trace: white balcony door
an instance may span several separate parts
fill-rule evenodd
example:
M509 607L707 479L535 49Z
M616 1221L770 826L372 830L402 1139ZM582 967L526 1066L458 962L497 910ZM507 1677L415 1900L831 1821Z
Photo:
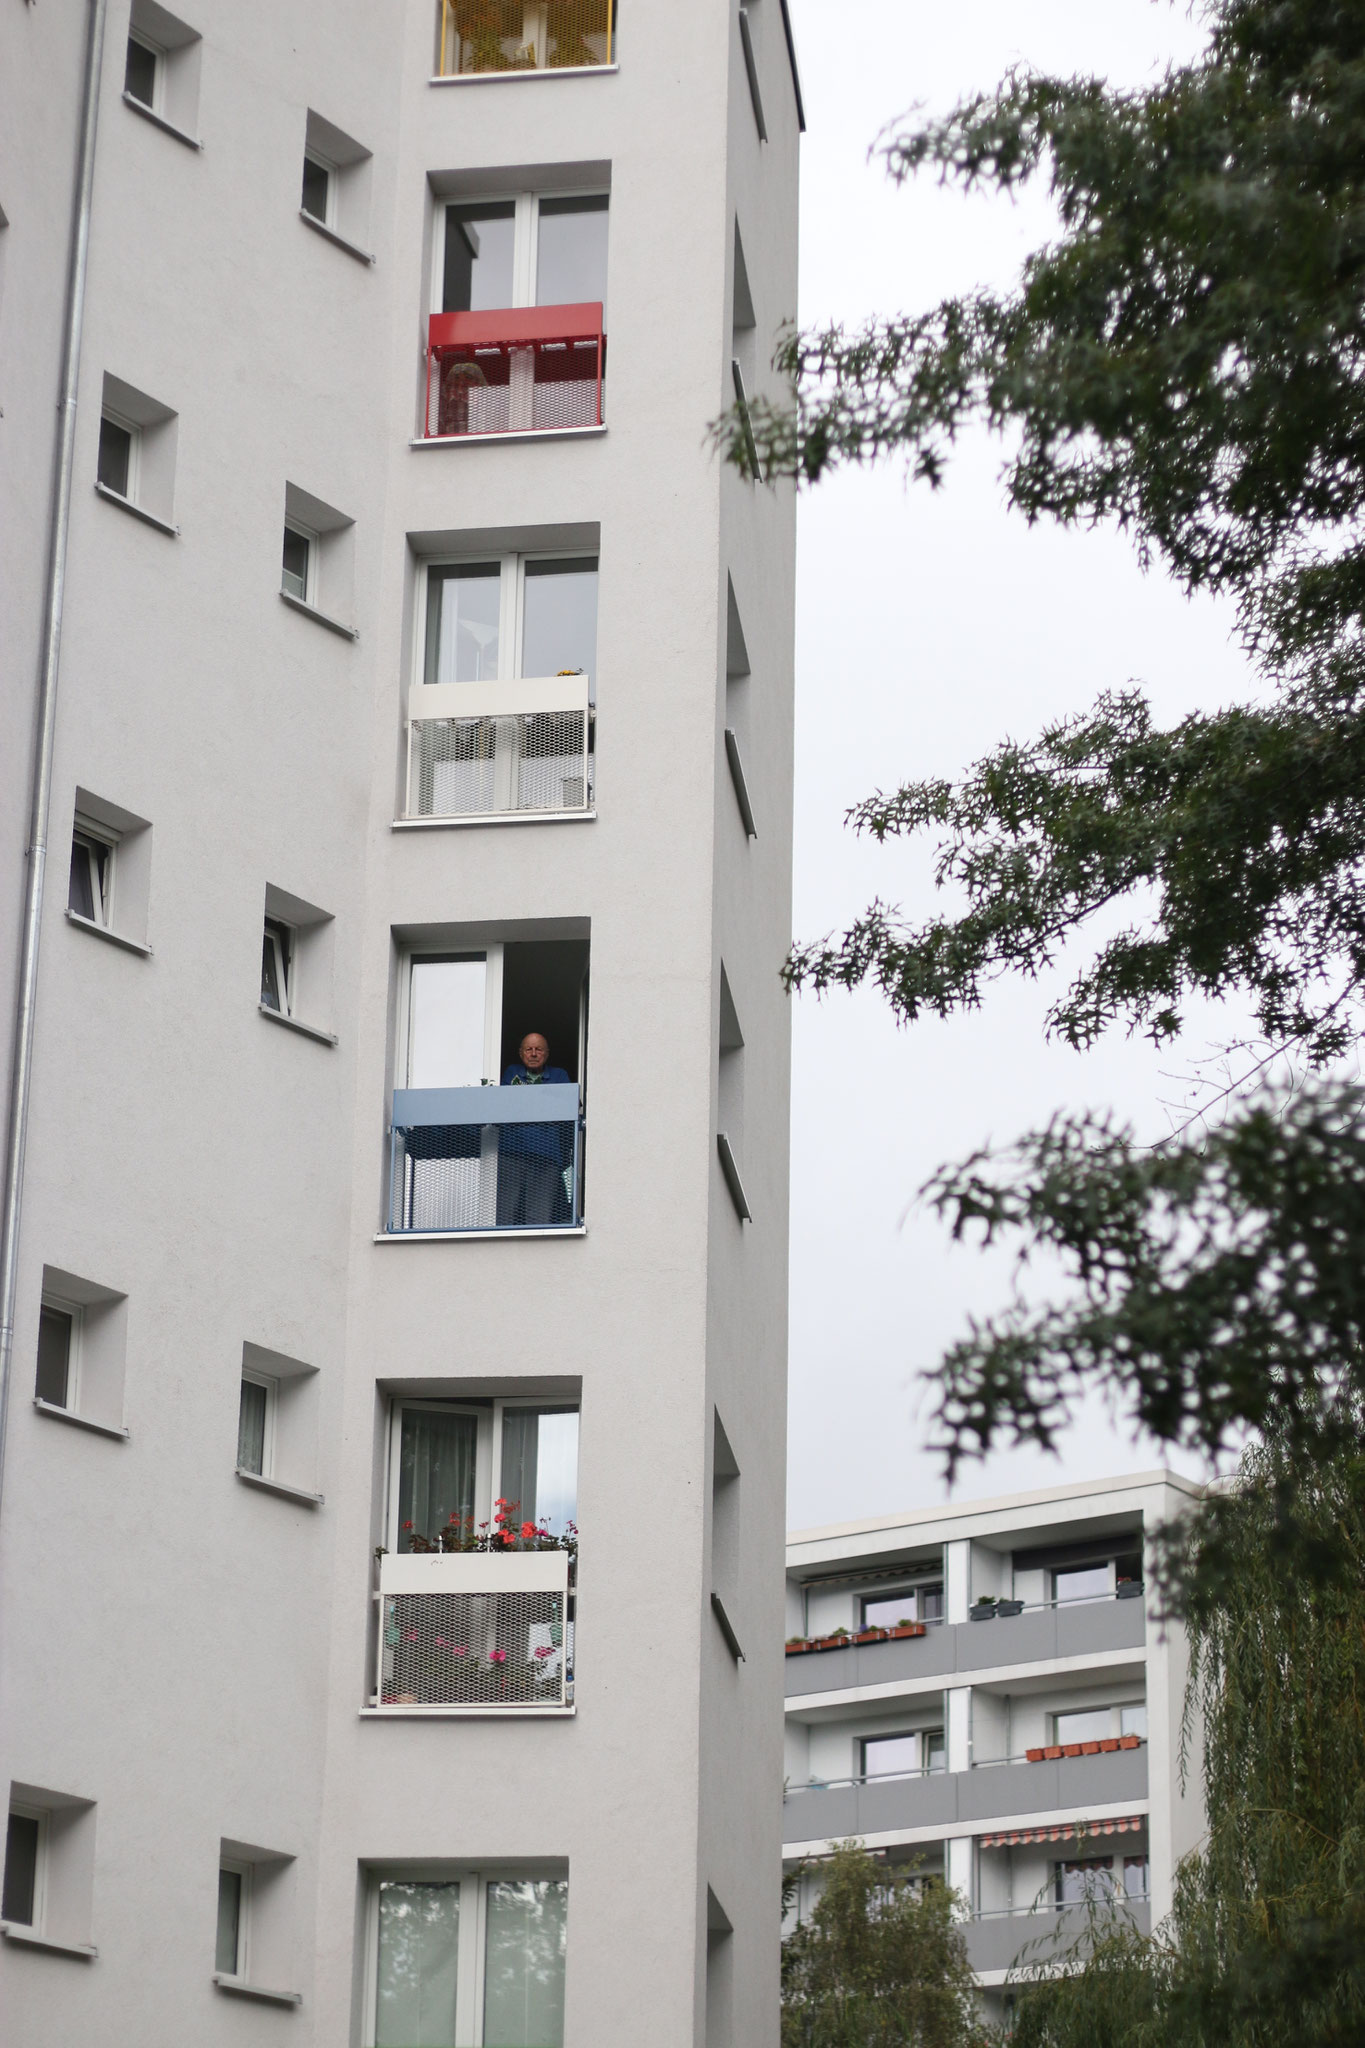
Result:
M500 1079L503 946L494 944L480 954L461 956L413 956L409 967L404 1085L415 1090L473 1087ZM493 1227L497 1213L498 1135L495 1127L484 1128L476 1151L412 1160L411 1229Z
M402 1402L395 1406L391 1443L388 1549L400 1555L412 1551L414 1538L433 1541L452 1519L473 1526L488 1518L489 1484L491 1465L491 1419L488 1412L446 1404Z

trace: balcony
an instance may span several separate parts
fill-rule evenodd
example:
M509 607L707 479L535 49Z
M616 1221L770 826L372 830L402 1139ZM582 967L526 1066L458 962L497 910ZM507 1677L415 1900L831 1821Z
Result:
M1014 1911L980 1915L964 1928L970 1965L980 1975L1054 1962L1078 1944L1085 1945L1092 1930L1106 1928L1110 1917L1103 1912L1096 1918L1084 1904L1064 1907L1049 1905ZM1147 1899L1116 1900L1112 1909L1115 1920L1145 1935L1151 1932L1151 1909Z
M602 424L605 347L602 303L590 303L433 314L429 320L424 438L463 439L502 434L592 428Z
M614 63L614 0L437 0L437 78L529 71L600 68Z
M576 1083L547 1083L533 1086L495 1086L396 1090L393 1094L388 1231L395 1234L451 1233L579 1227L581 1216L582 1122Z
M542 1552L384 1555L379 1559L379 1609L376 1691L378 1709L397 1712L471 1710L486 1712L565 1709L573 1704L571 1555L562 1549Z
M857 1644L850 1637L839 1650L787 1652L784 1684L788 1701L811 1694L966 1674L1024 1663L1076 1657L1120 1649L1143 1649L1146 1639L1146 1615L1143 1600L1109 1598L1048 1604L982 1623L930 1624L922 1637Z
M586 674L495 684L418 684L410 692L408 770L405 815L409 818L474 819L512 815L580 813L592 809L594 720Z
M924 1827L951 1826L1007 1816L1077 1810L1145 1800L1149 1789L1146 1746L1111 1753L1051 1759L1037 1763L1010 1761L952 1773L933 1771L831 1782L789 1789L784 1800L783 1839L789 1843L831 1840Z

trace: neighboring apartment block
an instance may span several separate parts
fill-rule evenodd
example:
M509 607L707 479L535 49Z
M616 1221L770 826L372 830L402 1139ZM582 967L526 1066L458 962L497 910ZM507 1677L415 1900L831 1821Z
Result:
M831 1843L856 1838L905 1868L947 1881L966 1908L968 1952L991 2005L1015 1964L1048 1957L1085 1923L1091 1901L1108 1902L1146 1931L1170 1909L1175 1865L1196 1843L1201 1820L1196 1772L1184 1788L1179 1765L1186 1665L1183 1635L1150 1615L1143 1566L1152 1530L1187 1513L1199 1489L1165 1470L801 1532L788 1538L787 1752L783 1828L787 1867L809 1860L806 1900Z
M21 1080L9 1129L17 1255L0 1557L0 1772L8 1798L0 2001L13 2048L255 2039L342 2048L759 2048L775 2042L787 1167L794 498L718 461L707 423L768 380L770 338L795 312L799 84L784 0L8 0L0 16L0 377L6 639L0 784L0 997ZM47 879L27 835L36 758Z

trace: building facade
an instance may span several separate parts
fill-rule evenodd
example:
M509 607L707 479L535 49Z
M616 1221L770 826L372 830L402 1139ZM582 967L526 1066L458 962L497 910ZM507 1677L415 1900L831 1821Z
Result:
M1180 1758L1187 1655L1179 1626L1158 1624L1145 1597L1144 1564L1150 1532L1188 1512L1200 1489L1167 1470L800 1532L789 1537L784 1852L788 1867L805 1866L804 1905L819 1885L819 1861L836 1841L857 1839L907 1870L944 1880L958 1891L967 1920L967 1948L990 2007L999 2003L1011 1971L1061 1954L1087 1923L1092 1901L1108 1903L1145 1932L1170 1910L1175 1866L1197 1843L1202 1820L1196 1769L1182 1785Z
M794 312L799 89L784 0L476 0L99 0L69 8L12 3L0 22L0 336L7 533L0 946L11 1069L12 1357L0 1546L0 1767L9 1795L0 1999L14 2048L138 2040L524 2048L775 2042L788 1072L787 1064L794 499L719 462L707 423L765 380L769 337ZM29 787L45 788L44 704L52 707L44 892L35 903Z

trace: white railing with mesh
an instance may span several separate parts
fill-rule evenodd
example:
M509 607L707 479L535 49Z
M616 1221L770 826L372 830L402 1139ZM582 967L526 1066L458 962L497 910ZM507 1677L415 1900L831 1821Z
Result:
M409 694L407 818L465 818L515 814L581 812L591 808L593 797L593 716L586 673L480 684L419 684Z
M464 1709L486 1712L564 1709L572 1704L572 1628L567 1551L509 1553L385 1555L380 1558L376 1705L403 1712Z

